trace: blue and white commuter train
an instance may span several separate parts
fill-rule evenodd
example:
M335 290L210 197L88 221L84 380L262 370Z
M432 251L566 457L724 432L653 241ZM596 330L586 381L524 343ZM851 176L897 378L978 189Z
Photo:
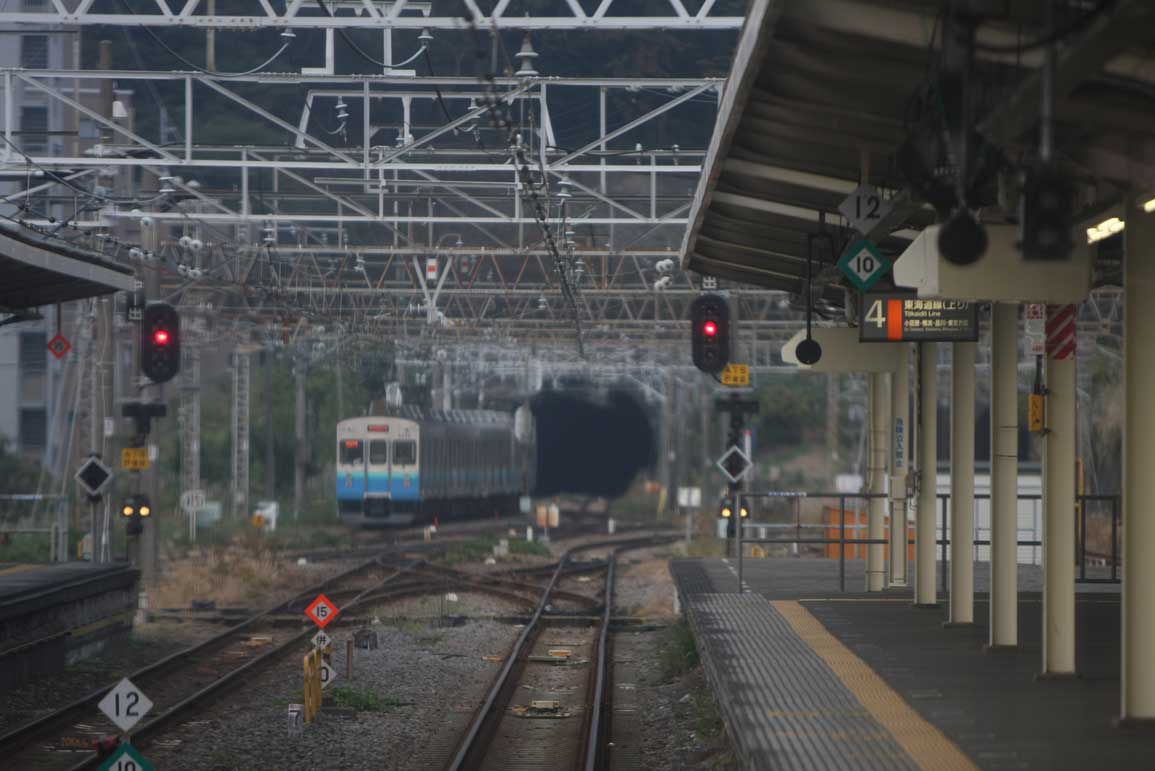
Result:
M370 416L343 420L337 424L336 496L342 522L359 527L409 526L428 522L516 513L519 497L531 493L535 478L536 442L532 412L525 404L514 413L476 410L428 410L412 407L387 407L374 402Z

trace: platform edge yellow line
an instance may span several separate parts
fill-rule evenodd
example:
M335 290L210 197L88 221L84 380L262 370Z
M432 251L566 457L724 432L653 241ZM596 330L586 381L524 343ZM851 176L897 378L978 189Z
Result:
M878 723L884 727L917 765L925 771L978 771L978 766L952 741L919 714L868 665L854 654L827 630L806 608L796 601L771 601L771 605L785 618L803 641L814 650Z

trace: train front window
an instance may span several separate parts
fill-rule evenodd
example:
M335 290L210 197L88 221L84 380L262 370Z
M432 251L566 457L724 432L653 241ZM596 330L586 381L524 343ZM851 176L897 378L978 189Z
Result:
M393 461L395 465L412 465L416 463L416 442L411 440L399 440L394 443L394 451Z
M362 463L363 457L363 449L362 442L358 440L342 440L340 443L340 460L343 465L357 465Z
M369 461L371 465L384 465L388 463L388 440L371 440L369 443Z

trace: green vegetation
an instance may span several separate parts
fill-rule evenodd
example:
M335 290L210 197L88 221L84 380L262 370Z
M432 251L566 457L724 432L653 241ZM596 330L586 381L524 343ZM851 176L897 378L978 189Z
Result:
M695 687L690 692L694 718L694 730L701 737L707 740L712 740L721 736L724 731L724 724L712 692L706 684L700 684Z
M338 706L351 708L358 711L367 712L381 712L401 706L405 706L404 702L391 695L383 695L365 688L349 686L334 686L331 696L333 703Z
M670 626L666 631L664 639L660 643L659 654L662 676L662 681L668 683L686 674L698 666L700 659L693 634L688 624L684 620Z
M447 551L441 561L446 564L452 565L467 562L474 562L481 561L493 554L493 547L497 545L500 539L495 536L484 536L453 544ZM510 556L535 556L546 557L550 556L549 548L537 541L530 542L512 538L508 540Z

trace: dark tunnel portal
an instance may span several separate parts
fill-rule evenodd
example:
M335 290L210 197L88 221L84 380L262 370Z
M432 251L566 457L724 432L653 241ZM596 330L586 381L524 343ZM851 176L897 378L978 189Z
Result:
M537 483L534 495L544 496L565 493L588 494L611 498L623 495L639 470L653 464L654 431L644 406L636 395L625 389L613 389L605 393L594 389L560 391L542 391L532 401L537 433Z

